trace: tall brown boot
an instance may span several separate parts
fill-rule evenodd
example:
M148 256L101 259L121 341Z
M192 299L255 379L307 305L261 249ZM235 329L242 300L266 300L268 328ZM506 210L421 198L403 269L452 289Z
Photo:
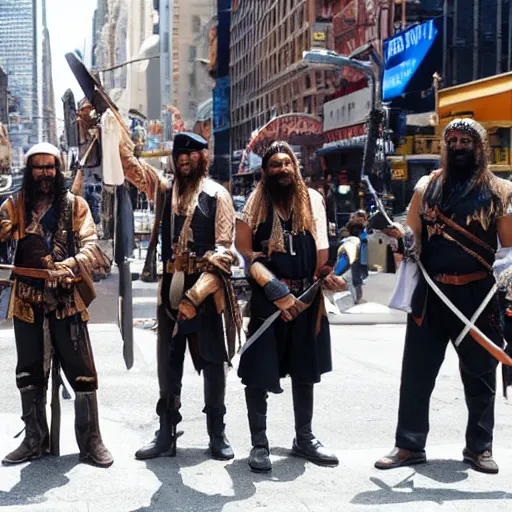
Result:
M113 464L114 460L111 454L102 441L99 425L98 412L98 408L96 392L77 392L75 403L75 432L77 441L80 451L79 461L107 468Z
M17 464L36 459L49 454L49 429L46 421L45 400L45 388L30 387L20 391L22 404L22 419L25 423L25 436L21 444L17 449L5 456L2 462L4 464Z

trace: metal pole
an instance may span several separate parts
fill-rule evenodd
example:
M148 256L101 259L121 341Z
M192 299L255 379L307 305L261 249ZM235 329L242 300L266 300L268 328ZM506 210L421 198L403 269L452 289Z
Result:
M408 0L402 0L401 3L402 10L401 8L402 21L401 19L402 30L405 30L406 26L406 11L407 7L406 6L406 1Z
M479 34L479 0L474 0L473 17L474 15L473 26L473 80L476 80L478 77L478 66Z
M457 34L458 26L457 20L458 14L458 0L454 0L453 25L452 41L453 61L453 75L452 80L450 85L458 84L457 63L457 55L458 49L456 45Z
M500 74L502 71L501 63L502 55L502 0L497 0L497 17L496 21L497 25L496 30L496 43L497 47L496 58L496 74Z
M508 26L509 24L508 41L508 71L512 71L512 3L509 2L509 21Z
M174 9L174 0L160 0L159 20L160 32L160 69L161 91L161 107L164 108L168 105L172 105L172 92L171 88L172 76L172 66L171 62L173 58L172 43L172 34L171 15ZM164 133L171 133L164 129Z
M443 9L443 68L442 75L444 80L446 80L447 71L448 51L448 0L444 0Z

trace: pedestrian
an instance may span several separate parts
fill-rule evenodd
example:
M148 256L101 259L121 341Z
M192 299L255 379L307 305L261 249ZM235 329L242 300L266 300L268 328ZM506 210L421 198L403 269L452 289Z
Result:
M365 228L365 221L363 217L353 214L346 227L349 237L355 237L360 239L361 243L359 257L351 266L349 271L351 272L353 289L353 297L355 305L363 302L363 281L368 276L364 272L363 266L361 263L361 259L363 255L363 235Z
M208 177L208 153L206 140L194 133L180 132L174 139L173 156L176 172L173 184L162 181L155 170L142 160L135 158L131 140L125 136L119 148L126 178L149 198L155 198L160 190L164 191L165 199L162 218L154 221L162 226L162 247L163 275L159 286L157 315L158 373L160 396L156 407L160 420L160 427L153 441L136 452L137 460L176 455L176 426L181 420L181 395L184 359L187 342L196 370L204 375L204 394L207 429L210 439L209 450L213 459L228 460L235 456L225 433L224 417L226 412L225 401L226 367L235 353L235 341L232 329L226 328L227 344L225 340L222 317L224 311L226 322L236 321L237 307L230 281L223 279L224 292L217 290L219 281L210 275L203 279L203 270L214 271L222 277L229 277L231 266L238 262L235 253L230 250L233 244L234 218L233 202L228 191Z
M387 233L403 239L406 253L420 259L428 273L447 297L467 318L471 318L495 283L492 266L500 263L505 272L498 276L500 286L512 291L507 279L512 241L511 184L495 176L488 167L488 142L486 130L473 119L455 119L447 125L442 138L442 168L419 180L410 204L405 230L397 225ZM421 277L414 291L411 304L412 312L408 316L402 370L395 449L375 463L376 468L385 469L426 462L425 446L429 429L429 402L448 342L458 339L464 326ZM468 334L456 349L459 359L461 376L469 415L463 459L476 470L487 473L498 473L498 466L493 458L493 435L497 361ZM476 321L476 326L498 346L503 344L498 298L496 294ZM503 248L497 253L498 239ZM508 264L503 265L503 258L509 257Z
M351 219L359 219L362 225L362 232L358 235L361 241L360 253L359 256L358 263L361 270L361 276L363 280L367 278L369 274L368 261L368 235L367 231L368 221L368 217L366 211L361 208L352 214Z
M317 440L312 432L314 384L319 382L322 374L332 370L329 325L321 292L317 296L309 308L296 298L310 286L326 262L329 247L327 232L325 209L321 195L315 191L307 188L301 175L297 158L290 146L283 142L273 142L262 159L262 178L245 206L240 218L237 222L235 244L238 251L244 258L251 289L249 335L254 334L266 318L278 309L282 312L281 317L265 331L241 356L238 373L244 385L252 447L249 459L249 467L258 473L271 471L267 434L267 393L282 393L280 378L291 375L296 437L293 442L293 453L319 464L338 465L338 459ZM325 287L334 291L344 290L347 282L331 274L325 280Z
M22 189L3 203L0 209L0 240L4 242L12 238L18 242L14 260L15 266L58 271L59 279L54 282L15 275L8 316L13 319L17 354L16 383L21 395L22 418L26 425L24 438L20 446L3 459L3 464L17 464L49 455L49 432L46 415L46 399L49 369L45 367L45 334L49 334L65 375L76 394L75 407L75 431L80 453L80 461L108 468L113 462L113 457L104 445L100 434L96 393L98 382L87 326L88 314L86 307L94 291L71 283L71 278L80 277L84 285L92 287L92 273L96 270L107 270L110 264L98 246L96 229L89 207L84 199L67 191L64 184L59 150L51 144L42 143L34 146L27 153Z

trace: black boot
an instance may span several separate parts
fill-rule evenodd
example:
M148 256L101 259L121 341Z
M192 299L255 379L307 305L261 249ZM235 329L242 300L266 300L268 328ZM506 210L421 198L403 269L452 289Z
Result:
M331 466L337 466L339 462L337 457L332 453L325 449L320 441L315 438L312 432L313 400L313 384L308 384L298 383L292 380L292 387L296 436L293 442L292 450L294 454L320 465Z
M46 388L29 387L20 391L22 404L22 419L25 423L25 436L21 444L17 449L5 456L2 462L4 464L17 464L36 459L49 454L49 431L46 419L45 402L45 398Z
M218 416L211 414L207 414L207 428L210 439L209 448L212 458L216 460L230 460L234 458L234 452L225 434L225 425L223 421L223 416Z
M245 387L245 393L252 446L249 458L248 463L252 471L262 473L271 472L272 466L269 455L269 445L266 433L267 395L266 391L256 388Z
M96 392L76 392L75 407L75 433L80 452L79 458L81 462L89 463L101 467L108 467L112 465L114 460L111 454L103 443L99 426L98 408Z
M143 460L167 456L172 457L176 456L176 441L178 434L176 430L176 425L182 420L179 410L181 404L178 396L171 396L169 400L172 406L166 403L166 400L160 399L157 404L157 413L160 419L160 428L155 434L155 438L147 445L139 449L135 455L136 459Z
M230 444L225 434L224 416L226 412L225 403L225 392L226 380L225 367L224 363L210 365L203 369L205 406L203 412L207 414L207 429L210 439L209 446L209 450L213 459L220 460L229 460L234 458L234 453Z

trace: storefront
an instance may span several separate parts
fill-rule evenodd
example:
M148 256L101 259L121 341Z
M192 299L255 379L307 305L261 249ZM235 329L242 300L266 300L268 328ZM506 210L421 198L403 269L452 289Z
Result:
M457 117L471 117L480 123L488 130L489 138L491 165L491 169L502 177L509 177L512 173L512 160L511 156L512 140L512 72L510 72L458 86L443 89L439 91L438 111L440 122L440 128L443 129L449 121Z

